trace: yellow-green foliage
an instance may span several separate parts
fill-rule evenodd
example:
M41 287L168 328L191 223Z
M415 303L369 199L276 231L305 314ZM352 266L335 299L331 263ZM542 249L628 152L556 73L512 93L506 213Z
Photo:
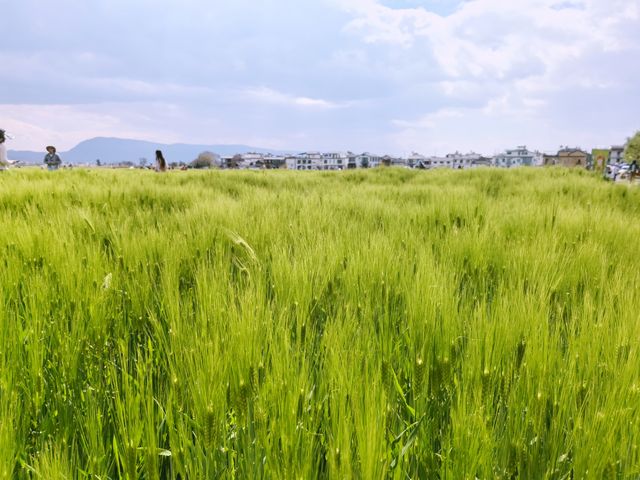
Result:
M174 172L163 175L138 171L0 171L0 478L275 478L451 478L638 478L640 474L640 321L640 190L609 184L583 171L531 169L423 172L381 169L330 173L276 172Z

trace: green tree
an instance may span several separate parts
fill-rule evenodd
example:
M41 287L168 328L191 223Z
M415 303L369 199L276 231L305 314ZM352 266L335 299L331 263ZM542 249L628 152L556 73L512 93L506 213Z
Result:
M206 151L199 154L197 158L191 162L191 168L211 168L216 166L216 154Z
M628 139L625 147L624 156L626 162L632 162L633 160L640 161L640 130L634 134L635 135Z

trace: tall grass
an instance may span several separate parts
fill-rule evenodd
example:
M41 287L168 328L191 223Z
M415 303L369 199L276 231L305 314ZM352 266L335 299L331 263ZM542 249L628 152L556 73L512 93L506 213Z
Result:
M182 478L533 478L638 478L640 474L640 321L640 254L640 190L606 183L583 171L554 170L428 172L384 169L333 173L273 172L176 172L164 175L135 171L10 171L0 174L0 478Z

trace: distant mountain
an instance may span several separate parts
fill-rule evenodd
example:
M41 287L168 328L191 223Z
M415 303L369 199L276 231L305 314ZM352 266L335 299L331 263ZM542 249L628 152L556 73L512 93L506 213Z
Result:
M41 153L37 152L29 151L24 151L8 150L7 155L10 160L17 160L28 163L41 163L46 153L46 152Z
M192 162L201 152L208 151L224 156L250 152L262 153L287 154L292 152L241 145L203 145L181 144L164 144L138 140L97 137L82 142L67 152L58 152L64 163L85 163L94 164L98 158L104 164L129 161L138 164L141 158L146 158L150 165L155 161L155 150L161 150L167 162ZM18 151L9 150L8 155L10 159L31 163L41 163L46 152Z

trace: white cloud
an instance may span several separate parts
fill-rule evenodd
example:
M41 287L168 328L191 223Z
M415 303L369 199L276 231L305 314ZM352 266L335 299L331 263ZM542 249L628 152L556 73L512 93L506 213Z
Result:
M0 104L0 123L4 129L13 134L14 138L7 143L10 150L39 150L50 144L54 145L61 151L68 150L84 140L95 137L112 137L138 139L161 143L226 144L243 144L266 148L287 149L309 140L309 136L303 133L304 127L283 133L251 128L249 132L241 131L233 118L219 115L216 111L205 110L196 114L190 109L173 103L150 102L127 102L121 103L79 104L69 105L45 104ZM248 117L242 117L244 124L253 125Z
M282 105L292 107L296 107L318 109L333 109L347 107L348 103L339 103L317 98L311 98L303 96L297 96L280 92L276 90L266 87L252 87L241 90L241 96L253 101L264 102L264 103Z
M199 97L209 95L216 92L212 89L200 86L184 85L168 82L152 82L143 80L120 77L114 77L112 78L88 78L78 79L76 82L84 88L100 90L110 90L118 93L134 95L138 97L150 97L154 98L163 97Z
M444 100L423 104L423 114L398 116L389 123L396 131L388 136L398 147L427 150L433 148L472 148L489 150L527 141L551 148L561 137L595 143L620 134L629 117L609 116L605 127L593 130L599 123L595 105L602 105L600 115L605 111L626 110L620 103L626 93L637 90L635 77L640 69L632 59L639 56L640 0L579 0L568 2L553 0L475 0L462 3L450 15L442 16L422 8L390 8L374 0L341 0L340 6L354 17L347 27L348 32L358 36L366 43L410 52L407 56L417 63L432 60L433 68L425 71L425 80ZM421 81L414 72L407 84L415 85ZM401 75L409 79L410 70Z
M572 143L593 144L619 143L638 127L637 106L630 99L638 97L640 42L640 0L321 0L313 3L288 0L213 2L190 0L179 5L163 0L160 10L152 0L83 2L65 0L50 5L36 0L9 2L3 10L9 21L0 58L0 125L17 135L10 148L37 148L52 142L65 149L90 136L103 135L198 143L245 143L289 149L357 149L394 153L418 149L428 154L435 148L491 150L525 142L543 148ZM52 37L42 25L54 24L58 34Z
M541 64L549 71L568 59L579 57L592 49L613 51L633 48L637 43L624 29L634 28L639 16L640 0L592 0L561 5L555 0L522 0L507 2L503 0L477 0L464 3L450 16L441 16L421 8L395 9L384 6L373 0L342 0L341 6L356 17L346 26L348 31L357 33L367 42L397 45L407 48L421 41L426 43L446 76L453 78L504 78L515 76L529 64Z
M403 120L393 120L392 123L397 126L412 129L431 129L437 127L440 122L444 120L451 119L462 118L465 116L467 109L444 108L425 115L416 120L411 121Z
M174 106L167 104L145 104L143 109L139 104L109 104L103 103L83 105L34 105L22 104L18 105L6 104L0 105L3 118L3 128L14 133L15 137L8 145L11 150L33 149L38 143L55 144L60 151L71 148L81 141L98 136L108 136L160 141L167 143L178 141L180 137L169 126L178 123L182 113Z

